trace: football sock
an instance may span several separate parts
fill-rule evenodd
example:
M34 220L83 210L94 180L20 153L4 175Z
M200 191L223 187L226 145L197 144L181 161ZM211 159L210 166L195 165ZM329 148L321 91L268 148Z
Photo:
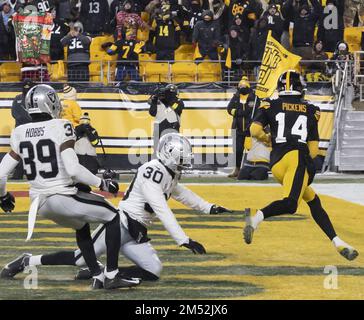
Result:
M105 239L107 250L107 260L106 264L107 270L118 270L118 260L121 243L120 217L117 213L113 220L105 224Z
M258 210L254 216L252 218L253 228L256 229L260 223L264 220L264 215L262 211L260 210Z
M78 246L80 249L83 257L90 271L92 276L97 275L101 273L101 270L99 264L98 265L97 260L91 236L89 223L88 225L87 223L82 229L78 230L76 230L76 238ZM120 240L120 235L119 237L119 242Z
M332 243L333 243L335 247L348 247L352 248L351 246L346 243L346 242L342 240L337 236L336 236L332 239Z
M101 272L101 273L95 276L93 276L94 279L98 279L102 282L104 282L105 277L104 273Z
M42 255L38 255L36 256L31 256L29 259L29 266L35 266L42 265L41 259L42 257Z
M75 256L73 251L61 251L63 252L59 252L50 254L46 254L39 256L34 256L30 257L29 264L32 265L75 265ZM38 262L37 257L40 257L40 264L35 264Z
M107 271L107 270L105 267L104 273L105 277L107 277L109 279L114 279L116 275L117 275L119 271L118 269L111 271Z
M336 235L336 233L332 224L326 212L323 208L320 201L319 197L316 195L314 199L311 201L307 203L310 208L311 214L313 218L317 224L328 237L332 241Z

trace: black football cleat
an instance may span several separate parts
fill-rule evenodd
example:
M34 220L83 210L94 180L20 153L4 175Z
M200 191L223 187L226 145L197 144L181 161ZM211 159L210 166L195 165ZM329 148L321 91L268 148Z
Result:
M87 268L81 268L75 276L75 280L88 280L92 278L92 276L90 270ZM102 272L104 271L104 267L102 263L98 261L97 261L99 265Z
M100 279L96 278L94 278L93 277L91 286L92 290L97 290L102 289L104 288L104 284L103 283Z
M105 277L104 283L104 287L105 289L110 290L120 288L129 288L137 286L141 283L141 279L137 278L123 278L121 274L119 273L112 279L108 279L110 278Z
M25 267L29 265L29 259L32 255L28 253L23 253L22 255L17 258L6 265L5 266L2 270L0 276L0 278L5 279L13 279L15 275L24 271Z
M81 268L75 276L75 280L88 280L92 278L92 276L90 270L87 268Z

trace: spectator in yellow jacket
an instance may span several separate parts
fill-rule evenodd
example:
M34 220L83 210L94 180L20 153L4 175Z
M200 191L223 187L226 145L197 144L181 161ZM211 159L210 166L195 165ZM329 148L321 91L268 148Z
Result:
M80 123L80 119L82 114L82 110L77 102L77 93L76 89L68 85L65 85L63 89L63 98L62 103L63 109L62 114L62 118L68 120L72 123L74 127L78 126Z

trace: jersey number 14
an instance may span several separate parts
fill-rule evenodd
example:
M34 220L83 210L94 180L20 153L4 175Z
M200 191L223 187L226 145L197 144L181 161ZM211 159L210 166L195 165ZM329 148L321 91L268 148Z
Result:
M303 115L299 115L297 119L292 127L291 131L291 135L299 136L298 142L306 143L308 133L307 126L307 116ZM282 112L281 112L277 114L275 119L278 123L278 128L277 132L276 143L283 143L287 142L287 140L286 136L287 132L285 132L286 128L286 123L285 118L286 114Z

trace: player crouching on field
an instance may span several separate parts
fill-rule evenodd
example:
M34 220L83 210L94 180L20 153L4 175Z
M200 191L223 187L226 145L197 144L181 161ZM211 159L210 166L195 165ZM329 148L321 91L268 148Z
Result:
M198 242L190 239L182 229L168 205L167 201L170 197L193 209L209 214L217 214L231 211L223 207L214 205L204 200L194 193L178 183L181 176L182 169L190 168L193 155L189 140L178 133L170 133L163 136L159 142L156 159L146 163L139 168L119 205L121 236L121 254L133 262L135 266L119 269L124 277L137 278L144 280L154 281L159 279L162 269L162 265L151 243L146 230L152 223L155 216L159 218L166 229L179 246L187 247L195 254L206 254L205 248ZM72 265L84 266L85 262L80 251L61 252L37 256L38 265L63 265L72 260ZM105 227L101 225L94 231L92 237L97 258L106 252L105 235ZM88 269L82 269L75 278L79 280L90 278L91 274Z
M24 165L25 173L30 184L30 195L31 203L28 220L28 234L27 241L31 238L37 214L56 223L61 226L74 229L78 246L82 252L93 278L92 285L93 289L111 289L138 285L141 281L132 279L122 279L118 270L118 259L120 247L120 221L118 210L114 207L101 196L91 193L80 192L73 184L77 182L97 187L112 194L117 194L119 188L117 182L97 177L84 167L80 165L74 150L75 136L72 124L67 120L60 119L62 109L60 101L54 89L47 85L37 85L30 89L25 98L25 104L32 121L14 129L10 139L11 151L5 155L0 164L0 207L6 212L11 212L15 207L15 198L6 189L6 180L9 174L13 171L21 160ZM65 261L59 257L49 256L45 259L39 259L28 254L23 255L5 266L1 273L1 278L11 278L16 274L23 271L26 266L42 264L56 264L60 260L65 264L71 264L75 258L65 257ZM92 242L89 223L102 223L106 232L105 249L107 253L107 266L103 273L97 261Z
M283 186L283 199L275 201L251 215L250 209L246 209L246 225L244 229L244 239L247 244L252 243L253 233L261 222L267 218L284 214L294 214L302 198L309 206L313 219L332 242L340 254L349 260L353 260L358 256L358 252L352 247L338 237L326 212L322 207L319 197L310 186L314 178L315 172L313 160L318 155L318 122L320 114L320 109L304 100L304 83L300 74L294 71L287 71L280 76L277 87L279 98L275 100L267 100L262 102L257 114L254 119L250 129L252 136L265 143L272 143L271 162L271 167L274 178ZM270 126L271 135L264 133L263 127Z

